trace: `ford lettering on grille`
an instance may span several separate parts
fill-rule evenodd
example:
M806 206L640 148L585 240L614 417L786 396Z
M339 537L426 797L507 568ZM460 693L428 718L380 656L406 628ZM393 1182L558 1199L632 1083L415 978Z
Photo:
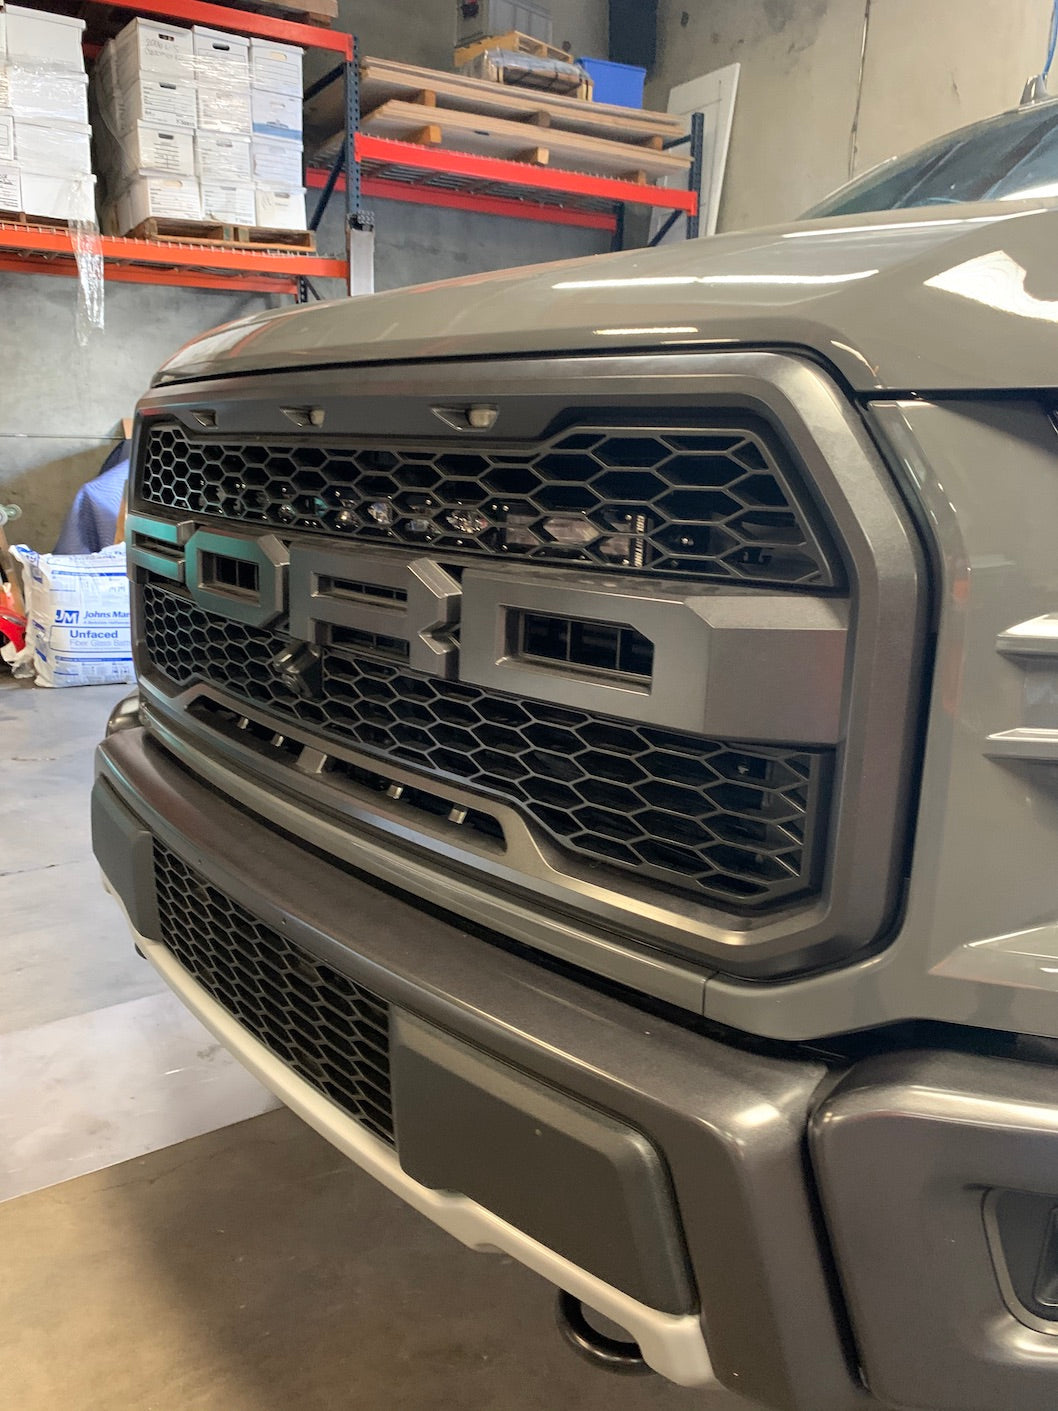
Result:
M645 723L767 743L834 744L838 737L847 632L847 607L837 599L799 600L754 589L721 597L702 595L686 585L645 585L635 593L567 573L498 574L487 569L466 569L459 578L433 559L351 548L329 549L301 540L286 544L275 536L239 534L135 515L128 520L130 562L182 586L201 609L253 627L270 628L284 617L291 639L398 661L416 673L543 698L564 705L588 704L605 714ZM520 625L527 610L538 621L572 624L570 634L595 645L594 653L554 655L527 649ZM648 676L603 665L607 633L638 635L652 650L653 672ZM757 684L763 673L787 677L790 684L780 703L761 693Z

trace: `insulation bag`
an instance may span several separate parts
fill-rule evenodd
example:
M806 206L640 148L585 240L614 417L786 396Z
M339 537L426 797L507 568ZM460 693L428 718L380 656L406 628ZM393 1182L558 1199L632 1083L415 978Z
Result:
M124 683L133 679L130 633L130 603L124 545L112 545L97 553L81 555L40 554L20 544L10 552L22 566L27 615L26 646L16 667L30 665L40 686L55 687Z

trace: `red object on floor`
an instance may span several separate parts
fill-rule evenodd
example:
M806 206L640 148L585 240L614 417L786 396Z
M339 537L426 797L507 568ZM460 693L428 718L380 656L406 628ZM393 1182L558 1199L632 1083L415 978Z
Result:
M10 641L18 652L22 650L25 644L25 637L26 619L10 612L0 610L0 637Z

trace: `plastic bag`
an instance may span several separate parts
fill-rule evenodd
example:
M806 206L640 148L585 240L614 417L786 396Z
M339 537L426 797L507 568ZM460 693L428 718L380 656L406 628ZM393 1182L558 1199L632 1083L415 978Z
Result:
M0 64L0 110L13 110L14 150L18 160L6 165L6 177L14 189L9 195L32 222L34 217L66 219L69 229L78 278L76 333L79 346L86 347L91 331L104 328L104 274L101 241L96 218L95 179L91 169L89 113L87 103L88 80L80 50L80 35L85 25L60 16L54 20L60 32L50 42L73 46L78 66L73 68L73 54L47 59L23 55ZM52 17L44 15L45 26Z
M86 347L92 330L102 331L104 327L104 265L100 232L96 222L71 219L69 223L78 275L79 294L76 321L76 334L79 346Z
M493 48L481 52L462 65L461 74L515 87L533 88L568 93L584 89L590 94L590 76L579 63L499 48Z

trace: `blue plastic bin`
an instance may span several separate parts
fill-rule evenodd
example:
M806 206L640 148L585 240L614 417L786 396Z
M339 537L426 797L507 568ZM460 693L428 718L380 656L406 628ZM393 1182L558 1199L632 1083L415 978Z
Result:
M646 68L586 57L580 57L576 60L588 73L593 83L593 101L642 109Z

